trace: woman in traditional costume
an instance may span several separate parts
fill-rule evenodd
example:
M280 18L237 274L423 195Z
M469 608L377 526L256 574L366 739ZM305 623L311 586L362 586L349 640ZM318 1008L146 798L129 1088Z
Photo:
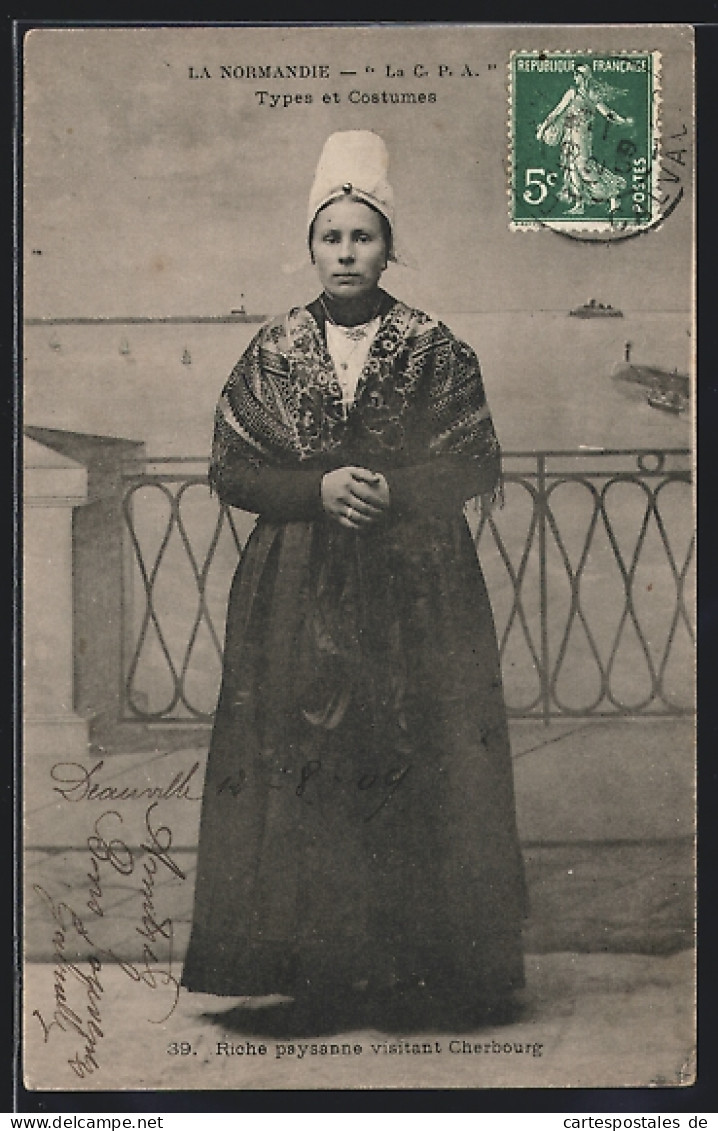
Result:
M233 996L282 994L308 1006L318 1020L354 993L377 1006L376 1024L424 1002L427 1024L496 1017L523 981L521 930L524 913L523 868L516 827L510 753L495 631L484 581L463 510L466 501L480 495L488 502L500 492L500 454L475 353L438 321L390 296L377 285L389 259L400 260L384 142L369 131L347 131L327 139L311 193L308 216L309 250L323 288L318 299L264 324L237 364L222 393L217 410L210 480L221 502L259 515L231 585L223 675L210 749L202 809L194 916L182 983L191 990Z

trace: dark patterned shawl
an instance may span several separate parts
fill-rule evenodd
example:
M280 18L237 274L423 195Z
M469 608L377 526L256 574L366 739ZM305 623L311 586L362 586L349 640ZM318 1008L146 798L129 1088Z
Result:
M209 482L215 486L223 468L235 460L285 467L332 463L332 454L346 451L350 423L355 415L360 418L351 425L359 453L377 469L424 463L444 454L465 454L480 463L497 462L499 452L475 352L439 321L382 293L387 309L356 388L354 406L347 421L342 404L342 394L320 325L307 307L293 308L287 315L273 319L259 330L232 372L218 403Z

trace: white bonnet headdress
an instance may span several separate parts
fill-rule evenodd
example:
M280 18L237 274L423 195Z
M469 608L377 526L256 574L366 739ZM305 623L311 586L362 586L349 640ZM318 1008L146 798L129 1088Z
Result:
M334 133L326 140L318 163L308 202L307 225L309 231L318 213L325 206L346 195L364 202L382 214L391 228L392 238L391 260L404 265L410 265L410 258L400 253L397 246L394 197L393 190L387 178L389 161L386 145L380 136L368 130L353 130Z

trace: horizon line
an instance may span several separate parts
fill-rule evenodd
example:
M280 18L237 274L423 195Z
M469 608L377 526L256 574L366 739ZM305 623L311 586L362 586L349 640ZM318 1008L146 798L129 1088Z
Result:
M274 316L274 313L256 313L248 312L244 314L198 315L118 315L30 316L23 318L23 324L29 326L71 324L143 324L162 323L166 324L209 323L253 323L265 321ZM566 307L522 307L518 308L484 309L458 309L445 310L435 309L435 313L459 315L482 314L498 314L570 313ZM667 308L621 308L623 314L684 314L692 317L691 309Z

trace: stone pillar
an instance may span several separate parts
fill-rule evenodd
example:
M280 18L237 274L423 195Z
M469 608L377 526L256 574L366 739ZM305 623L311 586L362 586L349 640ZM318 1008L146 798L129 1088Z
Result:
M24 691L24 747L26 755L86 756L89 736L87 721L74 711L73 607L73 509L87 501L87 471L79 463L26 436L23 451L25 513L23 526L24 586L23 633Z
M80 716L88 720L90 743L108 752L144 740L144 726L123 722L123 635L132 618L131 595L124 582L128 550L124 527L123 502L125 487L123 472L129 462L137 471L144 463L144 444L140 441L32 426L25 426L25 434L47 451L55 463L64 460L86 471L86 499L72 513L72 598L73 708Z

